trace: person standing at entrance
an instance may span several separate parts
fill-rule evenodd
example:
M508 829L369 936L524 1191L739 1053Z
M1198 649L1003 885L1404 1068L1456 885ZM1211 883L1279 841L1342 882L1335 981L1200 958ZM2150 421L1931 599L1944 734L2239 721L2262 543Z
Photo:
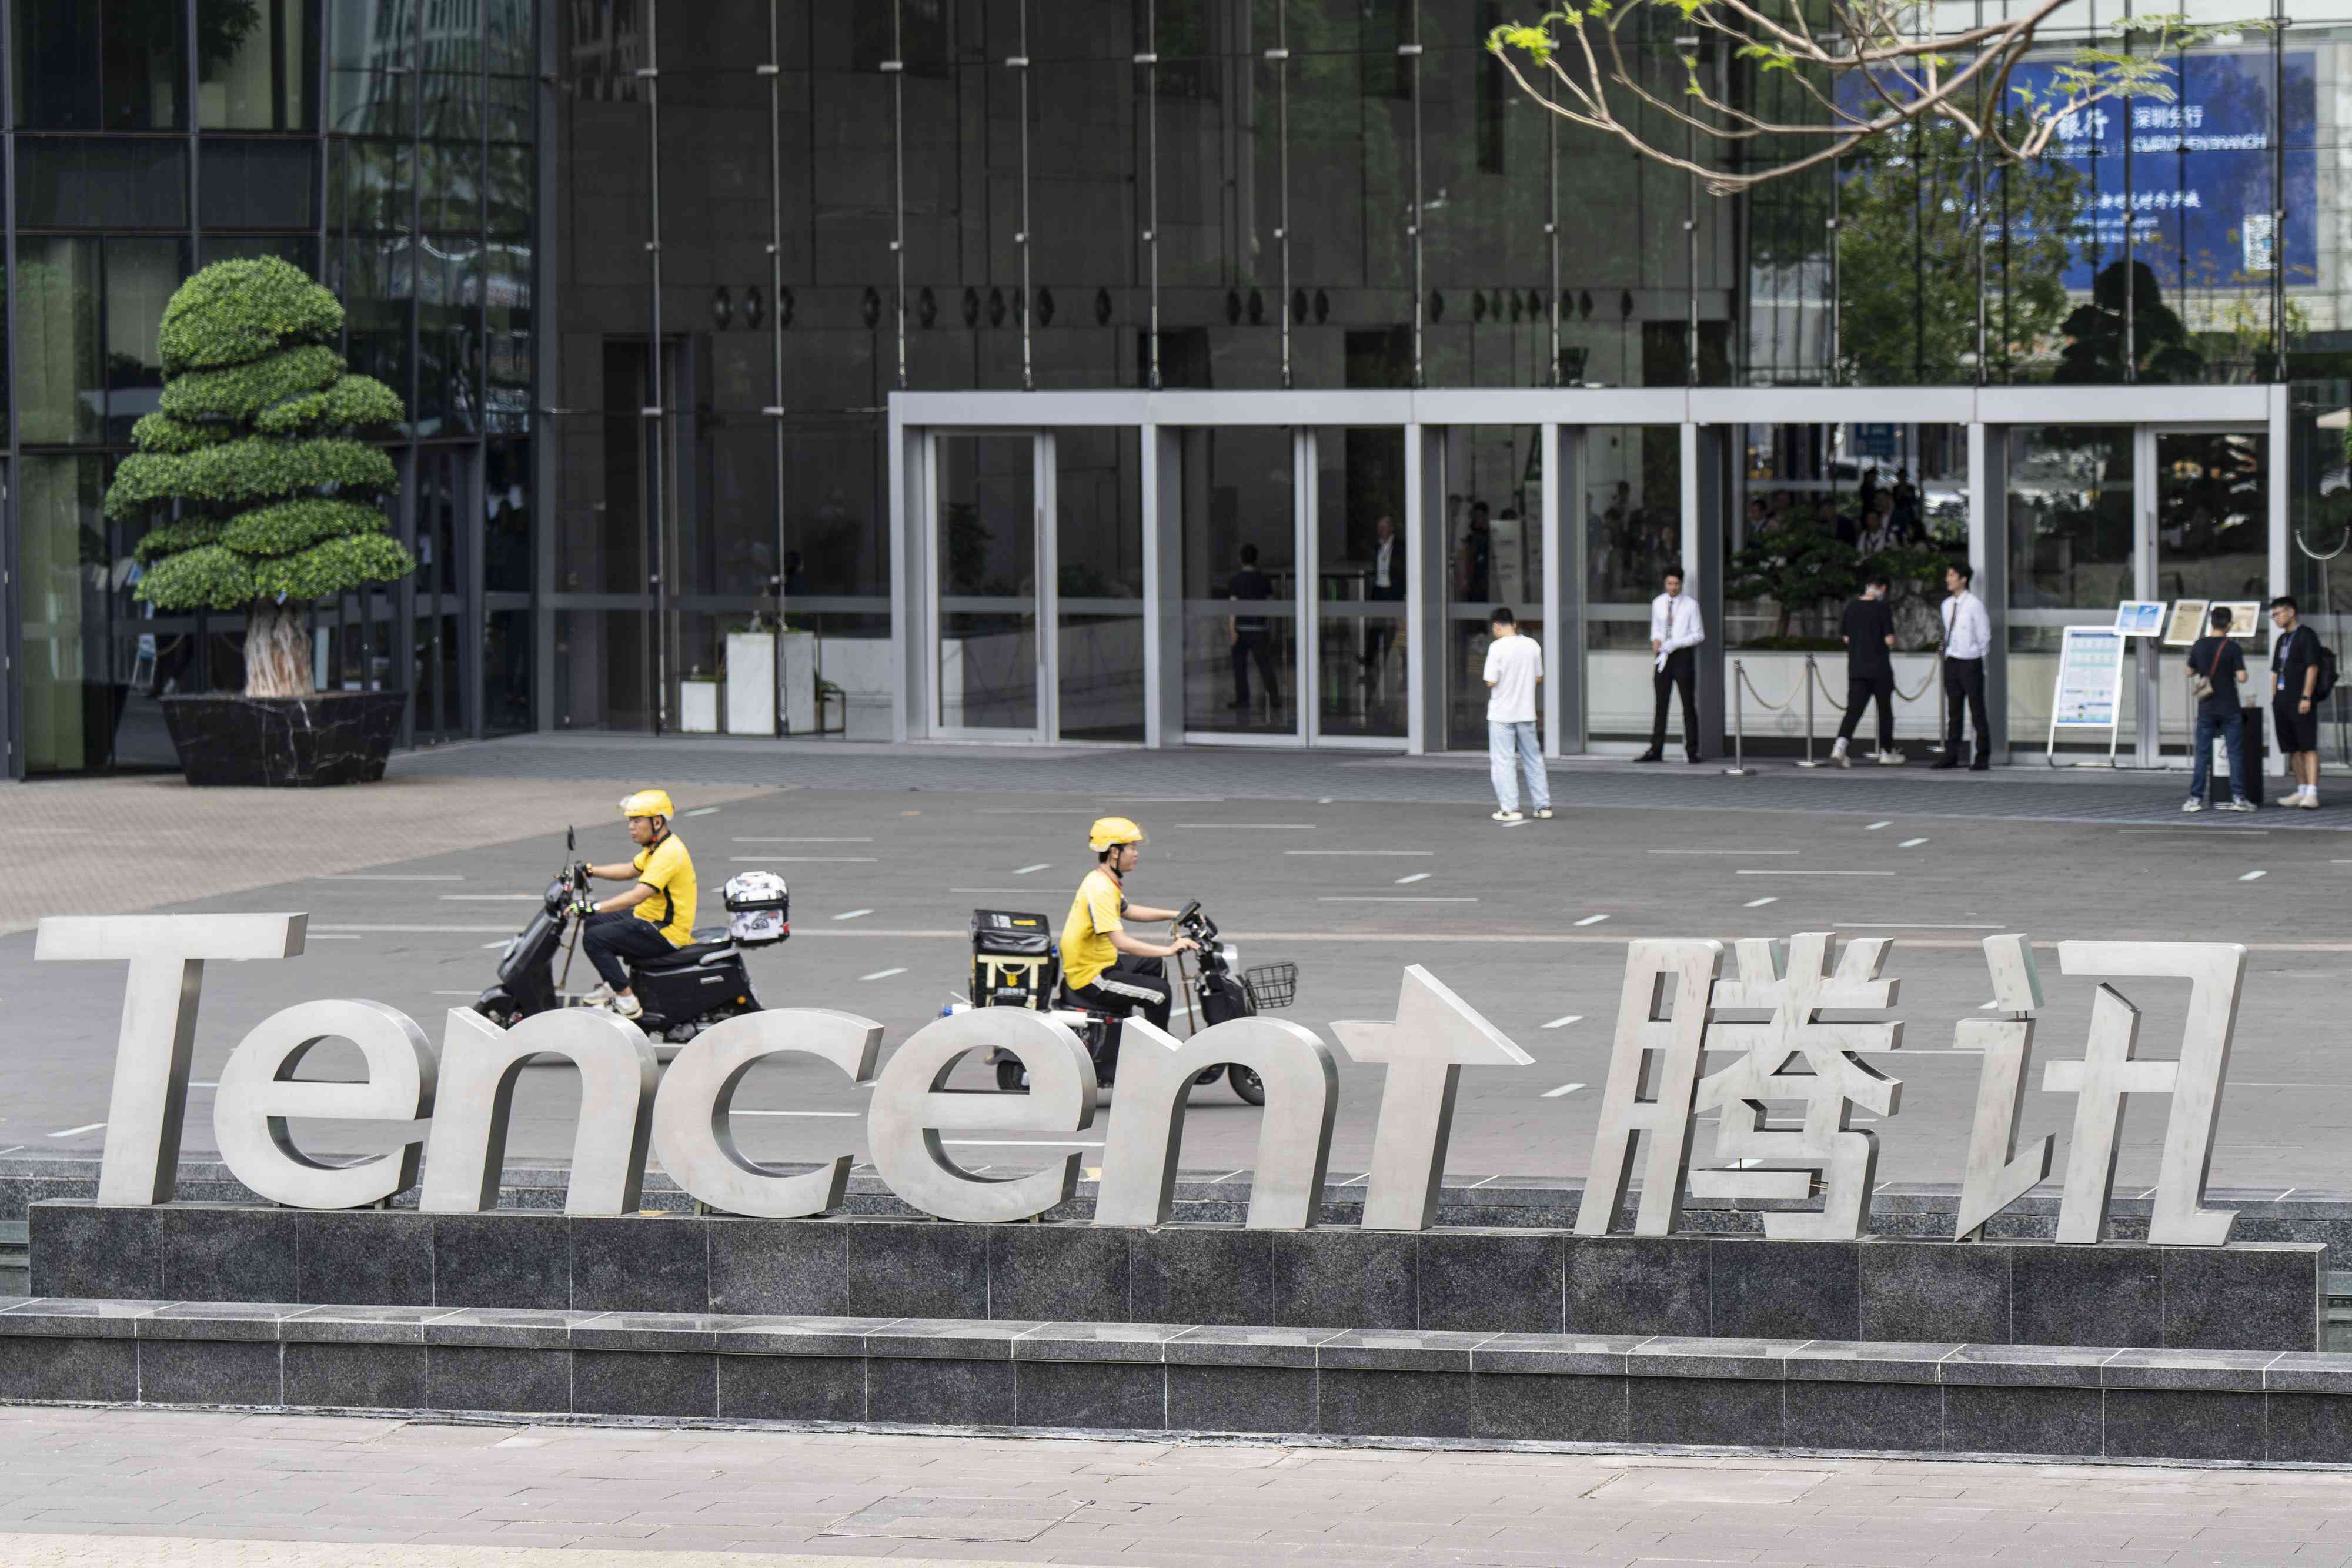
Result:
M1683 592L1684 580L1680 568L1670 568L1663 577L1663 591L1654 599L1651 616L1651 639L1654 660L1654 723L1650 748L1635 759L1642 762L1662 761L1670 695L1679 690L1687 760L1696 765L1701 758L1695 695L1697 648L1706 639L1696 603Z
M1234 690L1233 709L1246 712L1251 706L1248 665L1255 660L1266 695L1269 718L1276 716L1280 706L1279 685L1275 670L1268 618L1263 614L1237 613L1229 620ZM1255 545L1244 544L1240 550L1241 568L1228 582L1228 599L1242 602L1262 602L1271 599L1271 586L1257 568L1259 553Z
M1367 599L1378 602L1394 602L1405 600L1407 566L1402 542L1396 538L1392 518L1384 513L1375 520L1377 541L1366 586ZM1397 622L1368 615L1365 620L1365 644L1361 661L1363 684L1369 688L1377 685L1382 661L1394 641Z
M1991 747L1985 684L1985 663L1990 644L1990 617L1985 606L1972 590L1973 568L1963 560L1948 565L1946 576L1947 597L1941 608L1944 656L1943 682L1947 710L1945 751L1936 768L1954 768L1960 766L1963 704L1975 730L1976 748L1970 770L1989 770Z
M1491 778L1498 804L1492 820L1507 822L1519 821L1519 772L1526 771L1529 807L1537 819L1550 819L1552 813L1536 722L1535 705L1537 687L1543 678L1541 644L1518 632L1513 611L1497 605L1489 616L1492 639L1485 662L1484 678L1491 692L1487 706Z
M1901 765L1906 758L1894 748L1893 697L1895 685L1891 654L1895 640L1891 609L1886 601L1892 584L1886 573L1874 570L1867 578L1862 596L1846 605L1841 627L1847 659L1847 691L1844 716L1831 758L1839 768L1851 768L1848 747L1860 722L1865 702L1875 702L1877 750L1874 760L1882 765Z
M2231 800L2221 809L2237 812L2254 810L2246 792L2242 705L2238 686L2248 678L2243 654L2230 633L2233 618L2228 608L2215 605L2209 613L2210 633L2191 646L2187 661L2196 701L2191 782L2183 810L2193 813L2204 810L2214 739L2224 740L2230 770Z
M2283 595L2271 601L2271 619L2280 633L2273 647L2271 664L2273 675L2273 710L2275 734L2297 789L2278 800L2282 807L2316 809L2319 803L2316 788L2319 769L2317 687L2320 673L2320 649L2316 633L2300 624L2298 605L2293 597Z

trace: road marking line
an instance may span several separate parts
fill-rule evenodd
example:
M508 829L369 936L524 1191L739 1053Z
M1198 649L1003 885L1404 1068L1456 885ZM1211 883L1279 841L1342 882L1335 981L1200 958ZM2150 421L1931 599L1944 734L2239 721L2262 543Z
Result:
M481 945L481 950L488 950L504 947L511 938L507 938L493 941Z
M1647 852L1650 855L1675 856L1753 855L1796 855L1804 852L1794 849L1770 849L1752 850L1732 849L1652 849Z
M1891 820L1875 821L1867 825L1864 831L1879 831L1891 825Z
M769 836L749 837L738 836L730 841L737 844L753 843L828 844L847 843L870 843L875 841L871 836L845 837L774 837Z
M2241 882L2250 882L2259 880L2267 875L2266 871L2257 868L2243 874L2237 879Z
M1021 888L1002 887L998 888L982 888L963 887L948 889L951 894L985 894L1023 895L1034 894L1035 884L1027 884Z
M1605 914L1597 914L1576 920L1573 925L1578 927L1584 927L1605 922L1611 917Z
M46 1135L52 1138L70 1137L104 1128L108 1124L102 1121L48 1134Z
M1426 850L1403 850L1387 849L1367 850L1317 849L1313 850L1295 850L1281 852L1286 856L1338 857L1342 856L1392 856L1426 857L1433 855L1434 852Z
M1312 831L1317 824L1290 822L1176 822L1169 825L1174 829L1192 829L1293 831Z
M312 880L340 881L439 882L467 880L463 875L447 873L342 873L315 875Z
M690 810L681 813L681 817L699 817L714 814L719 811L721 808L715 806Z
M1324 895L1318 902L1342 903L1370 902L1375 903L1400 903L1479 902L1476 896L1405 896L1385 895Z
M2126 828L2119 831L2121 836L2184 836L2207 837L2221 824L2192 830L2140 828ZM2272 830L2230 826L2226 831L2240 835L2267 835Z
M336 924L310 925L309 933L331 932L407 934L465 934L511 933L510 926L477 925Z
M831 919L837 922L852 920L868 915L874 912L871 908L860 908L833 915Z
M1429 879L1433 873L1424 872L1413 873L1395 879L1395 885L1409 885Z
M1543 1092L1542 1098L1553 1098L1564 1096L1586 1086L1583 1082L1570 1082Z
M798 1111L735 1109L730 1113L736 1116L847 1118L862 1116L866 1113L853 1111Z
M1778 895L1767 895L1748 902L1743 906L1748 908L1759 908L1779 902Z
M1040 862L1015 870L1012 874L1018 876L1025 876L1043 870L1050 869L1050 862Z
M454 997L477 998L481 993L478 990L460 990L440 989L428 993L436 997Z
M0 1155L13 1154L19 1151L28 1145L18 1145L0 1151Z
M861 976L860 979L864 981L872 981L892 977L908 972L905 967L896 967L883 969Z
M498 902L502 901L540 902L543 894L522 893L476 894L440 894L441 901L475 902Z
M1917 837L1902 841L1897 847L1906 848L1917 847L1927 843L1930 841L1926 837Z
M1740 868L1734 874L1746 875L1807 876L1892 876L1896 873L1891 871L1798 870Z
M730 856L730 862L740 863L877 863L878 856L806 856L759 854Z
M1559 1028L1581 1020L1584 1015L1565 1015L1541 1025L1543 1029L1549 1030Z

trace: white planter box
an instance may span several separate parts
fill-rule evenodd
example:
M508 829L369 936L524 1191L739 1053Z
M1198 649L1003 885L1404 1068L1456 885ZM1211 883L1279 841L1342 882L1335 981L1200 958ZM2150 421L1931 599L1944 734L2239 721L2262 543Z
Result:
M690 679L680 682L680 727L682 733L710 734L719 732L719 682L707 679Z
M776 688L781 699L777 705L787 735L814 735L819 727L816 695L818 638L811 632L785 632L775 636Z
M726 729L732 735L774 736L777 717L776 637L772 632L730 632L726 638Z

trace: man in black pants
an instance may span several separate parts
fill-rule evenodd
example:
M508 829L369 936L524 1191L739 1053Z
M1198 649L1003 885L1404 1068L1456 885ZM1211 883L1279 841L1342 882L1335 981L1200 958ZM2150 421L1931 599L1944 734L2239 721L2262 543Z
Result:
M1229 621L1234 694L1232 709L1246 712L1251 706L1248 673L1249 663L1255 659L1266 694L1269 718L1275 717L1280 706L1279 688L1275 670L1269 621L1264 614L1236 614ZM1240 552L1242 567L1229 581L1228 598L1237 601L1264 601L1271 598L1271 585L1257 570L1259 553L1255 545L1244 544Z
M1679 568L1670 568L1662 578L1664 590L1652 602L1651 641L1654 658L1654 689L1655 703L1650 748L1634 760L1642 762L1662 761L1670 695L1679 689L1687 760L1694 765L1701 760L1695 695L1697 646L1704 643L1704 630L1696 602L1683 592L1684 580Z
M1991 745L1985 683L1985 661L1990 646L1990 616L1981 600L1971 591L1973 570L1965 560L1948 565L1946 577L1948 595L1940 610L1944 636L1944 687L1947 707L1946 744L1943 758L1933 766L1940 770L1960 767L1963 705L1975 729L1976 748L1970 770L1989 770Z
M1892 584L1885 571L1873 570L1865 580L1863 595L1846 606L1841 626L1847 659L1846 711L1830 759L1840 768L1851 768L1848 747L1861 720L1865 703L1875 703L1878 745L1874 759L1882 765L1901 765L1906 758L1894 748L1893 698L1895 685L1891 655L1895 642L1892 613L1886 599Z

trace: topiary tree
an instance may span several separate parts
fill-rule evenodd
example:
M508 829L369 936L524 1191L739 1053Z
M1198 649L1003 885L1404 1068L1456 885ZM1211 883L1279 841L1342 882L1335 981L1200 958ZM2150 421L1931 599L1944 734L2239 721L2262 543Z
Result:
M163 314L158 343L164 377L159 412L142 417L132 431L137 452L120 465L104 503L110 517L158 517L133 551L142 572L135 596L163 610L245 610L247 694L265 697L303 696L314 691L306 609L313 599L368 584L396 581L415 570L412 555L388 534L381 500L396 490L396 473L387 455L353 438L358 432L403 419L402 400L380 381L349 373L334 346L344 315L333 294L283 260L266 258L214 263L178 288Z

